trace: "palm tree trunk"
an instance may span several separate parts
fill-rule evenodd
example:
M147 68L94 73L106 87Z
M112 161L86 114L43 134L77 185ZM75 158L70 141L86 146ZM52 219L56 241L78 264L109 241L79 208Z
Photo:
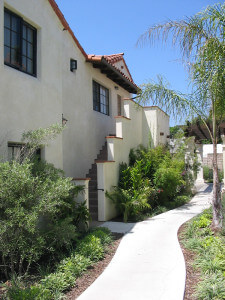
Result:
M216 125L216 120L215 105L215 101L213 101L212 109L213 129L213 198L212 203L213 217L213 221L212 228L217 231L221 230L222 228L222 205L221 200L220 185L218 173L217 156L217 137L216 132L217 134Z

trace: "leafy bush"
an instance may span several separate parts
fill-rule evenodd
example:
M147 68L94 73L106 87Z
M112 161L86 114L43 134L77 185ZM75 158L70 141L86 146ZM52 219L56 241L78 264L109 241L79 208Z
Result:
M80 276L91 264L92 263L90 259L79 254L73 253L70 257L63 260L62 260L57 268L58 273L59 272L66 273L71 273L76 278Z
M213 183L213 169L207 166L203 166L203 177L206 182ZM223 178L223 172L219 170L218 171L219 181L222 182Z
M83 239L83 240L78 243L77 247L76 252L88 258L92 261L97 261L103 258L104 254L104 249L101 243L100 239L90 234Z
M109 193L110 192L106 192L106 196L113 202L118 210L119 213L123 214L123 218L124 222L127 222L129 217L139 214L142 211L147 208L150 208L150 204L148 202L148 198L150 194L151 188L149 187L140 188L140 189L136 191L131 190L131 189L127 190L115 187L113 191Z
M161 189L162 191L159 196L161 200L162 201L171 200L179 193L181 186L185 184L185 183L182 177L181 172L182 171L177 168L169 167L166 165L161 165L163 166L159 167L155 174L154 182L157 188Z
M39 285L25 288L21 288L20 286L13 284L9 289L8 287L7 295L7 299L10 300L50 300L52 299L52 295L49 289L43 289L43 287Z
M70 247L71 243L76 237L76 228L71 217L63 213L64 208L68 211L71 207L71 199L75 193L76 187L71 183L71 179L63 177L54 168L48 169L49 176L37 176L33 175L32 170L33 164L28 162L21 164L15 161L11 162L0 163L0 246L0 250L1 260L5 267L5 276L9 278L9 269L11 274L16 273L22 274L28 271L31 264L36 261L47 251L52 253L57 251L63 247ZM46 164L47 168L50 165Z
M103 227L100 228L97 228L92 231L91 234L91 235L96 237L100 239L101 243L103 246L112 243L113 240L111 232L110 232L107 227L106 229L105 227L106 231L103 230L102 231ZM107 231L108 230L108 233Z
M52 294L53 293L60 292L60 293L66 290L70 287L74 285L75 281L75 279L73 275L69 272L54 272L56 273L52 273L41 280L41 286L45 288L43 289L50 290Z

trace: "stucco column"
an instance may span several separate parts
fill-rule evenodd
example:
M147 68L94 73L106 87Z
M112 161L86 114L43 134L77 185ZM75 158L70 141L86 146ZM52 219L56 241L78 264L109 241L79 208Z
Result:
M203 145L201 144L197 144L196 147L197 148L196 151L198 163L200 164L199 169L199 171L197 173L196 183L204 183L203 172Z
M223 160L223 182L225 186L225 135L223 135L221 136L223 144L222 145Z

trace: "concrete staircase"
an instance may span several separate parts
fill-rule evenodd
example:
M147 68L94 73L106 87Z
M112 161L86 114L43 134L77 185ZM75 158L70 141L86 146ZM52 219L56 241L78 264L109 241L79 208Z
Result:
M89 182L89 210L93 221L99 220L98 219L98 193L97 186L98 188L97 179L97 166L96 161L107 161L107 142L105 142L105 143L100 151L94 164L93 163L90 170L89 168L89 173L87 174L86 175L87 178L91 178L91 180Z

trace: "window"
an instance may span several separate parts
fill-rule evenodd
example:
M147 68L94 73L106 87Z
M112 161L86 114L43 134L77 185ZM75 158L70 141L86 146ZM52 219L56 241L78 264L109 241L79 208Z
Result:
M117 104L118 116L121 116L122 114L122 103L121 96L119 95L117 95Z
M15 143L9 142L8 145L8 160L10 161L14 160L18 160L21 161L21 155L22 149L24 145L25 144L19 143Z
M106 115L109 115L109 90L106 88L97 83L98 82L93 81L93 109Z
M16 160L22 163L24 159L28 153L29 150L28 149L26 146L26 144L22 143L8 142L8 159L9 161ZM37 148L32 156L32 159L37 159L39 162L41 159L41 150L39 147L38 150Z
M5 8L4 15L4 62L5 64L31 75L36 76L36 29L29 24L25 22L22 18L18 16L6 9Z

